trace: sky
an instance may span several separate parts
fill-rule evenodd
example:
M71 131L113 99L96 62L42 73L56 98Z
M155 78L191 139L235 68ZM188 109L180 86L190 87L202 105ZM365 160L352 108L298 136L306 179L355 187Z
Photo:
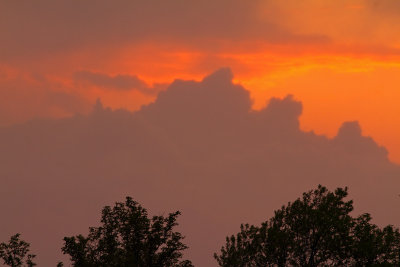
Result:
M158 1L90 1L80 2L40 0L34 2L28 1L1 1L0 14L0 125L11 125L40 117L65 117L78 113L87 114L97 98L101 98L104 104L114 109L124 108L133 111L155 100L156 95L176 79L199 79L222 67L230 67L235 75L235 81L245 86L250 91L254 109L262 108L270 97L291 94L304 103L305 109L300 121L302 129L332 136L344 120L359 120L365 133L374 137L379 143L388 147L391 160L400 163L399 119L399 88L400 5L397 0L316 0L294 1L253 0L185 1L180 0Z
M400 223L397 217L380 208L395 202L400 159L400 29L400 2L396 0L190 0L167 0L70 1L64 0L10 1L0 0L0 146L3 152L0 173L4 210L8 207L13 215L1 225L10 236L20 226L38 245L38 251L50 251L61 246L60 241L65 234L56 225L65 225L66 231L73 234L96 222L101 207L123 198L123 194L130 194L157 212L172 209L183 209L182 221L200 228L182 226L193 249L190 255L201 266L211 266L212 260L204 256L216 251L217 246L244 221L258 222L276 208L319 183L335 186L352 185L361 210L370 206L380 223ZM240 194L245 189L243 203L236 214L228 201L235 201L233 193ZM43 216L28 227L15 222L30 219L34 211ZM46 244L39 238L47 231L53 233L52 241ZM204 232L215 233L216 239L204 240ZM285 181L292 185L279 194L273 192L284 187ZM59 255L53 251L48 262L54 262ZM174 190L183 191L182 196L170 197ZM54 218L54 229L44 223ZM371 193L369 188L380 188L381 192ZM215 205L217 211L208 211L208 205ZM247 204L256 207L250 211L244 209ZM83 219L73 224L73 216ZM76 198L69 202L71 190ZM220 201L220 194L226 195L226 200ZM266 189L265 194L253 185ZM267 206L266 215L259 213ZM34 187L41 196L30 191ZM201 227L200 223L215 225ZM20 201L13 200L20 193ZM161 166L158 171L150 166Z

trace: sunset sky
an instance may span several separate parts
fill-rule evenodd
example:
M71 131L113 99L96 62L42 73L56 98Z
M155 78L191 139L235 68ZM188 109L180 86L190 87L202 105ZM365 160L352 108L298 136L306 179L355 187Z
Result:
M260 223L273 214L274 210L320 183L330 188L349 186L349 193L355 204L355 212L371 212L374 223L400 225L400 39L400 0L92 0L84 1L56 0L15 1L0 0L0 209L6 216L0 220L0 242L18 232L30 242L41 266L54 266L60 260L69 261L60 251L63 236L87 233L88 227L98 223L100 209L130 195L155 215L178 210L183 211L179 226L190 248L186 254L196 266L216 266L212 256L222 245L226 236L238 231L241 223Z
M304 110L300 120L302 129L333 137L344 120L359 120L365 135L370 135L379 143L387 147L393 161L400 162L400 72L400 2L396 0L293 0L281 1L265 0L243 1L238 0L204 1L116 1L61 1L40 0L36 1L2 1L0 11L0 125L6 126L40 117L62 117L89 112L98 97L105 105L115 109L137 110L141 105L154 101L156 95L175 79L199 79L221 67L231 67L237 83L242 84L251 94L254 110L263 107L271 96L283 97L290 94L303 103Z

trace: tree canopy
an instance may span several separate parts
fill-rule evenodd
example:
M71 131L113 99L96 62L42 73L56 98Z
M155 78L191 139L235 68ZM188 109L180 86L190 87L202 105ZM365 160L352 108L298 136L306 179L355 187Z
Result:
M15 267L20 267L24 266L28 267L32 267L37 264L32 261L36 256L32 254L29 254L30 249L30 244L20 239L20 234L16 234L11 236L10 240L6 243L0 243L0 257L5 265Z
M107 206L102 209L101 227L90 227L88 236L79 235L77 236L64 238L64 246L62 250L64 254L69 254L74 267L89 267L106 266L110 267L145 266L163 267L168 266L192 266L191 262L187 260L182 260L183 255L182 251L188 248L182 242L183 236L178 232L174 231L174 227L177 226L177 218L181 212L170 213L167 217L161 216L154 216L149 219L147 211L131 198L127 197L124 203L117 202L114 207Z
M320 185L317 189L304 193L302 197L276 211L273 217L259 226L255 226L247 224L241 226L240 233L227 237L226 244L221 249L220 253L213 254L220 266L250 267L255 266L385 266L400 266L400 235L399 230L390 225L381 229L371 222L371 215L363 214L357 217L350 216L353 209L353 201L344 199L348 196L347 188L337 188L334 192L330 192L327 188Z
M214 256L220 266L227 267L296 266L400 266L400 230L390 225L382 228L372 223L368 212L357 216L352 216L353 200L347 200L348 192L347 188L338 188L332 192L320 184L316 189L306 192L299 198L275 211L274 216L259 226L242 224L239 233L226 238L226 244ZM192 262L183 259L183 251L188 248L182 241L184 237L174 229L177 225L179 211L163 216L149 217L146 209L129 197L123 202L117 202L114 207L107 206L103 208L100 226L90 227L88 236L79 235L64 238L63 253L69 255L73 266L78 267L95 267L99 266L116 267L193 267ZM20 234L15 234L7 243L0 243L0 257L5 265L15 267L32 267L36 265L33 261L36 256L29 253L30 244L20 239ZM57 266L64 266L60 261Z

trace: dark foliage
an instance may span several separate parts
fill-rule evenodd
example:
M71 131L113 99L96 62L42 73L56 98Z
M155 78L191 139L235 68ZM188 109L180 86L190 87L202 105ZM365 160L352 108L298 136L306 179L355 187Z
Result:
M101 227L90 227L88 237L81 235L73 237L65 237L64 240L63 254L69 254L74 267L95 267L99 266L116 267L152 266L156 267L173 266L192 266L191 262L186 260L181 260L183 250L187 249L187 246L181 242L184 236L172 229L178 225L176 221L181 212L170 213L167 217L159 216L148 218L147 211L129 197L127 197L125 203L116 203L113 208L107 206L102 209Z
M355 218L350 215L353 208L353 201L344 201L348 194L346 189L339 188L332 192L321 186L314 190L304 193L302 197L276 211L274 216L259 227L247 225L241 225L241 231L235 236L228 237L225 245L221 250L220 254L213 255L220 266L235 266L239 267L262 266L392 266L400 266L399 254L400 250L400 233L397 229L389 225L382 229L370 222L371 218L368 213Z
M29 254L29 250L30 244L20 239L20 234L14 234L7 243L0 243L0 257L5 265L15 267L20 267L24 266L31 267L37 265L32 261L36 256L32 254Z

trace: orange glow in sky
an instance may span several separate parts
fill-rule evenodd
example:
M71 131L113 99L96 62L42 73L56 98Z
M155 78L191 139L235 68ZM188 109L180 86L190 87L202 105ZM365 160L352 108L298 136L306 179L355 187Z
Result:
M358 120L361 124L365 135L370 135L378 142L388 148L392 160L400 163L400 104L400 38L399 5L398 1L351 0L347 1L289 0L285 1L234 1L213 3L212 8L205 2L196 2L191 5L181 5L180 1L158 6L141 3L140 12L147 12L145 16L130 14L137 11L136 3L126 7L104 3L96 9L89 9L93 24L84 24L77 15L82 9L70 6L67 2L45 8L27 6L23 9L11 3L5 6L2 15L7 22L4 26L10 38L3 38L0 49L8 53L0 55L0 125L9 125L37 117L60 117L89 112L96 99L100 97L105 105L115 109L121 108L136 110L155 99L156 93L149 92L163 90L175 79L189 79L200 80L206 75L222 67L230 67L235 75L235 81L250 91L254 102L254 109L261 109L270 97L283 97L289 93L303 103L303 114L300 120L302 129L333 137L343 121ZM118 90L78 81L74 77L80 71L92 72L101 79L109 79L121 76L135 76L151 89L133 90ZM53 9L59 12L60 17L52 17L48 11Z
M250 91L254 102L254 109L261 109L271 97L283 97L290 94L303 103L303 114L301 118L301 129L334 137L342 121L357 120L361 123L365 135L371 136L380 144L386 146L393 161L400 162L400 123L398 99L400 99L400 55L376 55L369 51L356 53L350 49L346 51L339 47L293 49L289 47L271 46L263 49L259 47L252 53L240 51L226 52L205 52L176 47L172 48L148 44L126 48L117 51L111 50L102 61L97 62L90 53L78 53L67 58L60 57L55 60L64 62L62 67L54 69L45 76L54 85L51 91L75 93L85 97L92 104L99 96L105 105L114 109L123 108L136 111L142 105L153 101L157 95L146 95L136 91L121 91L109 90L92 85L78 85L73 80L73 73L76 69L75 61L84 62L80 69L111 75L125 74L136 75L150 86L156 83L171 83L175 78L200 80L206 75L221 67L230 66L235 76L235 82L241 84ZM24 72L9 68L7 74L9 79L23 76ZM56 117L70 115L55 107L47 112ZM23 79L29 84L41 83L28 76ZM52 59L42 65L54 64Z
M320 183L329 188L349 186L350 196L360 203L353 212L371 213L377 224L400 225L400 179L400 0L93 0L81 1L59 0L0 1L0 150L0 207L7 215L1 225L0 242L15 233L31 234L34 253L40 255L38 266L53 266L62 259L60 247L65 235L87 232L88 222L97 218L99 208L130 194L153 213L182 210L182 233L186 236L196 266L215 266L213 255L228 235L238 231L240 223L259 223L272 214L274 209ZM177 79L199 82L177 82L169 87ZM263 111L271 98L277 98ZM136 116L129 115L141 110Z
M303 103L303 114L300 119L302 130L313 131L319 134L334 136L343 121L358 120L362 126L364 135L372 136L378 143L388 148L390 157L393 161L400 162L400 142L397 137L400 133L400 107L397 103L400 98L400 62L398 56L378 56L367 52L360 54L340 51L300 51L294 52L287 48L277 47L272 47L266 51L257 51L253 53L202 53L198 51L182 50L165 51L161 48L153 47L154 51L150 51L149 46L145 46L141 52L138 48L124 51L104 68L93 69L96 71L108 73L119 73L118 68L124 69L126 73L136 74L150 84L155 83L171 83L175 78L200 80L209 73L222 66L230 66L235 74L235 82L241 84L250 91L254 102L253 109L261 109L271 97L283 97L289 94L293 94L295 98ZM105 103L114 108L122 106L135 111L142 104L152 101L153 97L141 98L135 97L130 93L132 97L113 97L113 93L108 92L102 96ZM102 93L98 91L95 95Z

